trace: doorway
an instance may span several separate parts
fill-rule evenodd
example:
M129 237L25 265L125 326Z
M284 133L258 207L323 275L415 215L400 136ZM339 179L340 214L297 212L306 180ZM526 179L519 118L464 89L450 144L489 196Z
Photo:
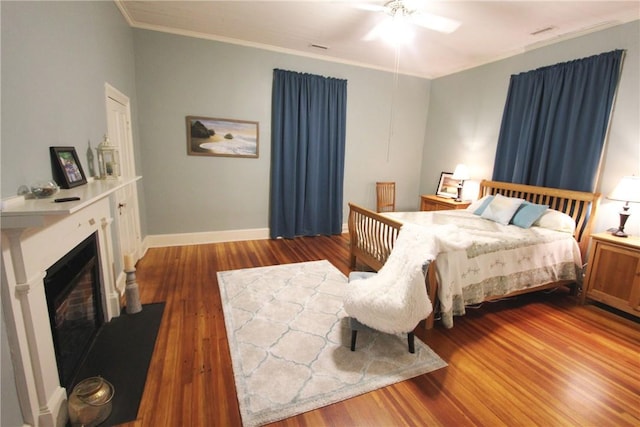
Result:
M118 148L120 155L120 170L123 177L135 177L135 161L131 123L130 101L128 97L107 83L105 83L105 93L107 113L108 135L111 143ZM142 255L142 246L140 226L138 197L136 180L115 192L117 214L115 220L115 227L119 238L120 260L125 255L130 255L136 262Z

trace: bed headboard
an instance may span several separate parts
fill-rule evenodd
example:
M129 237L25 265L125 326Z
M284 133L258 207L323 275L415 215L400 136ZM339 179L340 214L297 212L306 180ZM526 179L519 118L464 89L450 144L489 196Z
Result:
M521 198L532 203L548 205L552 209L558 210L572 217L576 224L576 230L574 236L579 245L583 261L587 260L586 256L592 224L600 201L601 194L578 191L503 182L496 181L482 180L480 184L480 196L500 194L504 196Z

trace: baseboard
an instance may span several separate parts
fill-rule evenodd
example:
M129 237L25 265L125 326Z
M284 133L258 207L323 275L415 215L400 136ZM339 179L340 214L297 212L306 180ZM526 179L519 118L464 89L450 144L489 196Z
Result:
M126 287L126 276L125 272L121 272L117 275L116 282L116 292L118 295L118 297L122 297L124 295Z
M269 239L269 230L265 228L263 229L231 230L207 232L153 235L149 235L145 237L143 246L146 248L178 246L228 242L233 241L256 240Z
M188 233L148 235L143 239L143 256L149 248L192 245L229 242L234 241L261 240L270 238L268 228L261 228L257 229L233 230L206 232ZM348 226L345 222L342 227L342 233L348 232Z

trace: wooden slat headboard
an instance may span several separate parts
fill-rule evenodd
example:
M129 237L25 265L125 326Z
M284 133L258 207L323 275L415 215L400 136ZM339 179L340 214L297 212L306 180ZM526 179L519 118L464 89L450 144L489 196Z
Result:
M508 197L515 197L524 199L532 203L547 205L551 208L565 213L575 220L576 226L574 237L579 245L583 261L586 261L586 257L592 225L601 197L599 193L593 193L527 185L495 181L483 180L480 184L480 192L479 197L498 194Z

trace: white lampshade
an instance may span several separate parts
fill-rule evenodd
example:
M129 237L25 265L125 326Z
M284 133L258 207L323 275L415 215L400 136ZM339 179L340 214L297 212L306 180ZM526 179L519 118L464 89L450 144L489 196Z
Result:
M452 178L458 180L466 180L470 178L470 176L468 168L463 164L458 164L455 169Z
M624 176L608 197L608 199L616 200L620 201L636 203L640 203L640 176Z

